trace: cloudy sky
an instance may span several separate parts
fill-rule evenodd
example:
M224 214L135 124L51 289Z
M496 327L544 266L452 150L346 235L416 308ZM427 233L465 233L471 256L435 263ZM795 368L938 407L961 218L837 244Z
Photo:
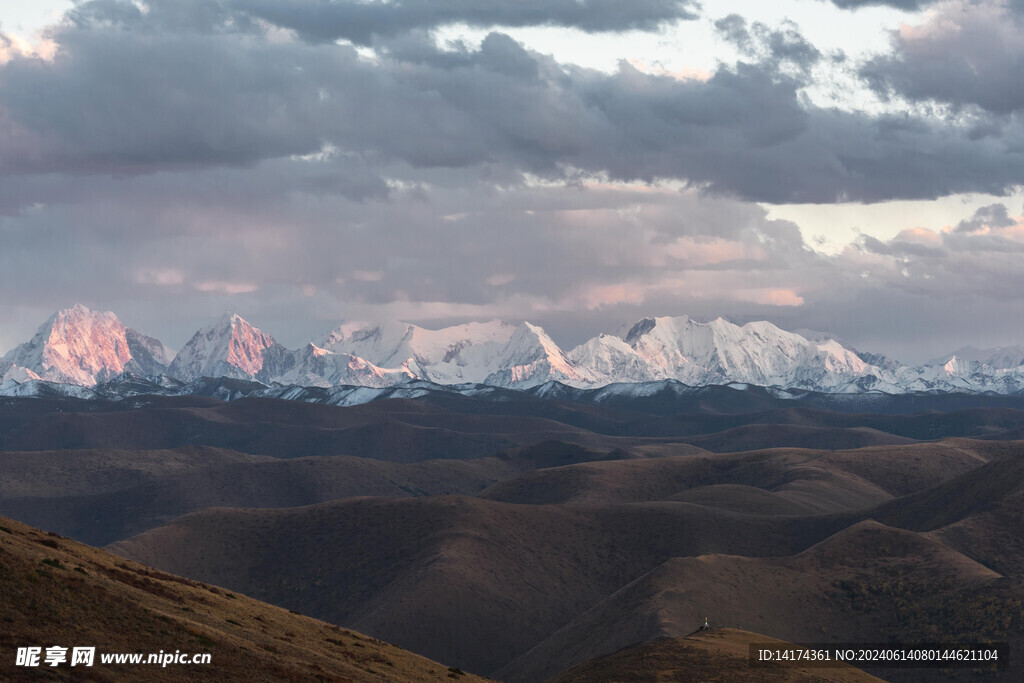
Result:
M967 344L993 346L1024 342L1024 0L715 0L95 0L0 5L0 353L26 339L52 311L78 302L117 313L125 322L178 348L198 328L228 309L239 313L294 348L345 319L401 319L432 325L496 318L542 324L565 348L649 315L766 319L786 328L826 330L859 347L916 362Z

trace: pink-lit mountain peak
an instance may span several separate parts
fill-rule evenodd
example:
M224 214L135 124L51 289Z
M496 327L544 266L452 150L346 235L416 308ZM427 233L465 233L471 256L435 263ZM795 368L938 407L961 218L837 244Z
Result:
M107 368L123 367L131 357L127 344L126 327L113 312L94 312L79 303L72 308L59 311L48 321L49 333L44 353L52 358L79 363L81 367L95 372Z
M37 377L50 381L88 386L109 380L125 372L143 376L162 374L174 353L157 340L126 327L114 313L94 311L83 305L77 304L69 308L57 311L40 326L31 340L20 345L3 357L11 365L5 377L28 379Z
M1024 393L1024 351L1017 347L983 351L968 348L941 363L912 367L889 361L874 365L877 355L861 354L826 335L811 339L764 321L735 325L720 318L703 324L685 316L646 318L635 324L624 338L602 334L565 353L543 329L525 321L516 327L500 321L472 323L432 330L406 323L344 323L326 336L324 342L292 352L236 314L227 314L197 332L175 358L162 343L126 327L112 312L97 312L80 305L56 312L42 325L31 340L15 348L0 361L0 385L21 393L21 384L35 380L91 386L128 374L147 377L163 374L187 383L206 377L254 380L268 384L332 387L343 385L387 387L418 378L442 384L484 384L523 389L555 381L579 387L595 387L621 383L673 380L694 386L735 383L834 392L986 391Z
M5 359L46 379L85 385L107 380L123 372L128 366L133 357L128 338L129 331L113 312L95 312L80 303L70 308L59 310L40 326L31 340L18 346L6 355Z
M237 314L225 313L214 323L196 332L186 345L181 349L167 370L170 375L186 380L193 380L205 376L255 377L263 370L266 350L278 346L272 336L261 331Z
M256 328L236 314L231 314L228 318L231 328L227 358L227 362L251 375L257 375L263 367L263 351L276 343L273 337Z

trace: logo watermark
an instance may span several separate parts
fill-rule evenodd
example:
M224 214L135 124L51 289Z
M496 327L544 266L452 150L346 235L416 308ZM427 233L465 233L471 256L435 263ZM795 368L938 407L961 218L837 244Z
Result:
M179 649L169 653L161 650L157 653L97 653L96 647L67 647L55 645L49 647L33 646L17 648L15 665L21 667L57 667L64 665L71 667L93 667L98 660L100 664L158 665L164 668L170 665L189 665L193 664L206 665L211 663L212 657L211 653L182 653Z

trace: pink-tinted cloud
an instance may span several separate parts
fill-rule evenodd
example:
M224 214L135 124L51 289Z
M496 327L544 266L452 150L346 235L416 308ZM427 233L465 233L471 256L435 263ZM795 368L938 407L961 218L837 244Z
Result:
M740 289L733 292L733 296L742 301L748 301L753 303L774 306L802 306L805 302L801 296L791 289L767 288L763 289Z
M666 255L683 262L688 266L695 266L710 265L739 260L763 260L768 256L767 252L761 245L710 237L698 238L683 236L660 248L660 253Z

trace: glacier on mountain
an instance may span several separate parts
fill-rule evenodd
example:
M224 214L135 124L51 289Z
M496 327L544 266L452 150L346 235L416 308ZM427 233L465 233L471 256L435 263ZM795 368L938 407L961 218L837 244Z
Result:
M11 365L2 373L4 381L26 381L30 379L41 379L53 382L87 386L107 381L126 372L141 375L158 374L166 369L170 350L158 341L125 326L113 312L95 312L80 304L71 308L58 311L39 327L32 339L14 348L2 359Z
M343 322L314 342L292 351L236 314L228 314L196 332L176 355L159 341L126 327L112 312L99 313L80 305L54 313L31 339L10 351L0 362L0 394L26 393L28 384L41 381L67 386L92 387L102 383L123 382L124 391L131 391L131 377L148 378L171 391L209 378L256 382L263 386L319 388L360 387L382 391L420 381L448 386L485 386L548 391L549 386L585 388L636 386L636 391L649 391L660 382L678 382L680 386L749 385L840 394L868 393L963 392L1024 393L1024 348L965 349L920 366L905 366L878 354L861 353L820 332L811 339L764 321L736 325L721 318L703 323L686 316L643 318L623 336L601 334L566 352L540 327L524 321L517 326L500 321L464 324L433 330L407 323Z
M444 384L483 381L496 365L496 360L508 344L516 330L515 326L496 320L484 323L471 323L433 330L406 323L375 324L346 321L322 338L317 345L327 351L363 359L379 368L400 368L413 376Z

